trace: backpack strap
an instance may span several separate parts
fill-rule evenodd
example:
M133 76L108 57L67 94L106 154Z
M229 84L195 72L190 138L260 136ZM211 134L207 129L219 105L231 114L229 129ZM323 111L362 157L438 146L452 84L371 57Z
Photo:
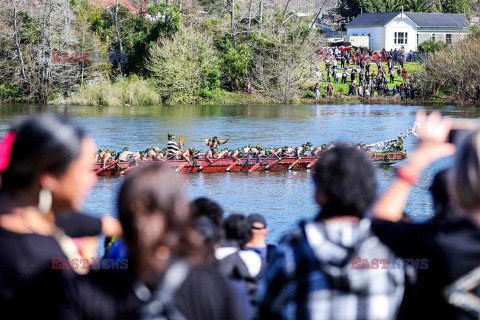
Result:
M140 300L149 301L141 308L140 315L140 319L145 320L186 320L185 316L177 308L174 301L174 295L186 279L190 272L190 267L186 261L182 260L177 260L168 268L159 286L152 292L142 283L137 283L135 287L135 293ZM146 289L149 292L146 294Z

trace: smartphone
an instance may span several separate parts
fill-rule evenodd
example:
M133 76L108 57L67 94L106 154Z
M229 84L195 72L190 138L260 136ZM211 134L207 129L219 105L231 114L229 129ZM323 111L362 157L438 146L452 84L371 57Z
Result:
M448 142L453 143L457 143L467 136L470 133L480 129L480 119L452 119L452 127L448 138Z

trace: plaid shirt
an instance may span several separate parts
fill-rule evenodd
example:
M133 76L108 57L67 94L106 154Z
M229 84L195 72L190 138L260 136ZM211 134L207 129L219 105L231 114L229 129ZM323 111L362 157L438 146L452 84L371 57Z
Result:
M403 296L404 288L404 270L396 268L377 269L357 268L352 267L352 257L358 257L371 261L375 259L395 259L392 252L371 232L369 219L364 219L358 224L339 222L324 224L314 222L304 223L280 243L268 268L260 288L260 319L297 319L328 320L373 319L383 320L395 318Z

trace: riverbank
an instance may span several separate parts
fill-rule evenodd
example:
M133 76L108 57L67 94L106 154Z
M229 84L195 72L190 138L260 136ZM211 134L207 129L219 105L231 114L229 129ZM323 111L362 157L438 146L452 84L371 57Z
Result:
M233 105L242 104L249 105L272 104L363 104L367 103L378 104L418 104L420 100L401 101L399 97L390 97L378 96L367 98L362 97L348 96L349 88L351 82L350 73L346 84L333 83L333 96L327 96L326 90L327 82L325 78L325 66L322 62L316 69L323 75L321 79L316 79L317 74L305 78L295 97L286 101L254 90L250 93L243 91L229 91L218 89L200 94L188 104L197 105ZM126 78L121 78L111 81L105 78L100 78L86 83L67 97L59 97L50 102L50 104L63 105L114 106L138 106L161 105L162 100L155 85L150 81L134 76ZM406 63L405 65L409 75L421 69L423 65L416 63ZM317 102L314 98L314 88L317 81L320 85L321 97ZM389 88L402 84L404 80L397 76L393 84L389 84ZM371 65L371 72L379 73L377 65ZM440 99L439 103L446 102Z

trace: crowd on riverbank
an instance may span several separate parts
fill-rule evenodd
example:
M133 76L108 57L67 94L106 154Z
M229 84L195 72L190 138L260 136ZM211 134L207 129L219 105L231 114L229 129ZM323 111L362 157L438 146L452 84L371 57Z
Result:
M417 114L418 142L408 161L398 168L396 178L382 195L378 196L375 169L362 151L355 147L339 144L322 154L311 173L319 212L315 219L302 222L287 233L277 246L266 245L268 222L260 212L247 216L235 214L224 217L222 208L210 199L202 198L186 202L185 187L175 173L158 164L141 166L125 176L117 198L118 221L112 218L101 219L80 213L82 201L94 183L91 156L96 147L92 139L68 120L56 115L33 116L15 124L0 144L0 315L2 319L174 319L178 320L317 319L477 319L480 309L476 303L480 282L477 277L480 267L480 130L469 133L457 147L446 142L451 129L451 121L433 112L428 118L424 112ZM424 224L412 224L403 214L410 190L421 178L422 171L434 161L455 154L454 164L447 171L438 174L431 188L436 218ZM96 237L103 234L106 238L104 258L96 258Z
M418 91L410 81L411 76L405 64L406 61L413 62L416 60L412 52L406 53L404 49L398 50L388 52L384 50L380 53L372 52L351 51L349 50L343 51L338 48L330 48L329 51L323 59L323 62L318 60L312 63L310 77L317 83L309 88L314 92L315 101L320 101L322 97L331 98L337 92L346 95L366 99L370 99L374 97L376 92L378 97L389 98L403 102L413 99L418 95ZM324 89L319 83L327 83ZM324 67L322 70L322 63L324 63ZM322 95L323 88L325 91Z

